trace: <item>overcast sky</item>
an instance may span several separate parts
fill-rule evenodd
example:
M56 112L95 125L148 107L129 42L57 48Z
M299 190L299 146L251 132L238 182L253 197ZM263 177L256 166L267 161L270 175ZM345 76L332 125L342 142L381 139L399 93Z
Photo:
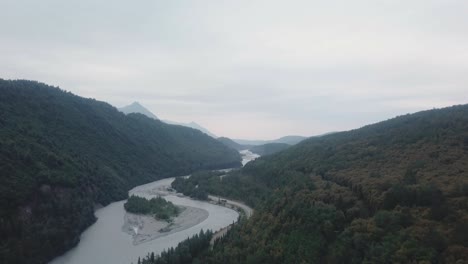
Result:
M0 79L30 79L61 87L78 95L106 101L118 107L138 101L162 119L184 122L195 121L219 136L252 139L268 139L293 134L309 136L333 131L350 129L410 112L459 104L468 103L468 0L326 0L320 1L190 0L111 0L40 0L0 0Z

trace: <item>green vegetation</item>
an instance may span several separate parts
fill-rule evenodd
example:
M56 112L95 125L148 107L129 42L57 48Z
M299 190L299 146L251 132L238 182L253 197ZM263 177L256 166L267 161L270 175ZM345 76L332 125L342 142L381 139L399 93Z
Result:
M252 152L262 156L269 155L273 154L286 149L290 147L292 145L285 143L267 143L260 145L243 145L236 142L228 138L224 137L219 137L221 138L216 139L221 142L228 147L239 151L248 149Z
M143 259L138 259L138 264L174 264L197 263L202 263L197 257L201 255L208 252L210 243L213 233L209 230L205 233L202 229L199 234L192 236L194 237L189 238L178 244L177 248L171 248L167 250L162 252L159 256L155 256L154 253L149 254Z
M161 197L152 198L149 200L145 198L133 195L127 200L127 201L124 205L125 210L128 212L137 214L152 215L157 219L169 221L173 217L178 216L180 212L180 208L179 208L172 203L168 201Z
M437 110L432 110L399 117L355 130L310 139L277 154L261 158L248 164L240 171L236 171L220 180L198 181L198 188L203 188L209 193L223 192L223 196L244 201L255 208L256 212L250 219L234 226L223 239L214 245L214 249L198 257L201 263L464 263L468 258L468 161L468 104Z
M239 144L229 138L224 137L220 137L216 139L228 147L239 151L247 149L252 146L248 145L245 145Z
M200 200L208 200L208 193L214 193L212 192L208 192L214 189L218 190L221 180L220 176L226 174L222 172L212 171L201 171L192 174L190 178L181 177L177 177L171 184L172 188L178 192L182 193L187 196ZM216 187L212 186L215 185Z
M226 147L216 140L194 129L171 125L136 114L125 115L106 103L76 96L68 92L36 82L0 80L0 238L0 263L44 263L78 243L81 232L95 221L93 209L95 204L105 205L113 201L127 199L127 191L134 186L170 176L185 175L200 169L214 169L241 166L239 153Z
M266 144L257 146L253 146L249 148L250 151L257 154L261 156L271 155L286 149L290 147L290 145L285 143L270 143Z

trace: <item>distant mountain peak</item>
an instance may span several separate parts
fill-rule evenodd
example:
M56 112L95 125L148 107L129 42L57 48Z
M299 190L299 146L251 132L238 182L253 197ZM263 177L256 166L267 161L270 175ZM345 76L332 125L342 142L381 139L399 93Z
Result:
M146 108L138 102L136 101L131 104L118 109L120 111L126 114L135 113L139 113L151 118L156 119L158 120L159 118Z
M136 101L131 104L128 106L136 106L145 108L138 102Z
M118 110L126 114L135 113L139 113L147 116L148 117L159 120L159 118L146 108L138 102L136 101L128 105L121 108L118 108ZM214 138L216 138L216 136L205 128L193 121L189 123L183 123L175 122L167 120L161 120L164 122L169 124L180 125L191 128L196 129Z

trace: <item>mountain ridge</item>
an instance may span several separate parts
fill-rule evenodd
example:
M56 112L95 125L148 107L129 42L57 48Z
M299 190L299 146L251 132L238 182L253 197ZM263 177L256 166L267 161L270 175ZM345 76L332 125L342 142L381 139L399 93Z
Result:
M120 108L118 108L118 110L126 114L135 113L139 113L151 118L159 120L159 118L154 114L138 102L135 102L131 104ZM186 123L178 122L167 120L160 120L163 122L167 123L167 124L184 126L185 127L189 127L200 131L214 138L218 137L212 133L207 129L195 122Z
M159 120L159 118L146 108L138 102L137 103L136 101L131 104L120 108L118 108L118 110L126 114L135 113L139 113L151 118L158 120Z
M183 126L188 127L199 130L200 131L216 139L217 137L216 135L212 133L207 129L197 123L193 121L189 123L185 123L172 121L168 120L163 120L163 122L170 124Z
M468 259L468 219L468 132L468 105L459 105L451 107L424 111L400 116L356 129L308 139L279 153L259 158L249 163L241 171L232 172L223 178L222 183L212 182L202 187L212 194L243 201L255 208L255 214L248 220L234 226L220 242L214 245L212 252L199 255L196 260L203 263L303 263L461 263Z
M294 145L306 139L307 139L307 137L294 135L290 135L288 136L284 136L280 138L272 140L253 140L235 139L231 139L234 141L239 144L244 145L262 145L270 143L283 143L291 145Z
M0 259L2 263L45 263L78 243L81 232L95 221L94 204L105 204L127 198L128 190L137 185L167 177L185 175L198 170L237 167L241 166L241 158L238 152L230 149L202 132L189 128L167 124L140 114L131 113L126 115L107 103L77 96L69 92L37 82L22 80L9 81L0 79L0 189Z

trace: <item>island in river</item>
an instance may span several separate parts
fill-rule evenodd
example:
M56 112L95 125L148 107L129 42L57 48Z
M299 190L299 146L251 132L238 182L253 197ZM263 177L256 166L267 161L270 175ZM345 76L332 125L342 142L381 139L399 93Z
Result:
M179 207L175 206L172 202L166 200L160 196L149 199L133 195L125 202L124 206L125 210L130 213L146 215L152 216L158 220L163 220L171 223L172 218L178 216L183 209L183 207Z
M182 212L178 216L173 218L171 222L157 220L153 216L129 213L126 213L124 219L124 224L121 230L132 236L133 240L133 245L137 245L165 236L187 229L200 223L207 219L209 215L208 211L200 208L185 206Z
M176 246L180 242L198 233L203 229L216 231L226 227L237 221L239 214L234 210L206 202L197 201L168 190L174 178L169 178L136 187L129 191L129 195L136 195L147 198L161 196L178 206L184 206L186 210L176 217L169 232L158 232L162 227L154 225L168 222L133 215L126 213L123 205L125 201L116 202L97 210L95 214L98 219L95 223L82 233L80 243L65 254L53 260L50 264L128 264L136 261L139 257L143 257L152 252L159 254L165 249ZM244 156L244 164L251 158L259 157L246 152ZM142 234L140 237L134 234Z

